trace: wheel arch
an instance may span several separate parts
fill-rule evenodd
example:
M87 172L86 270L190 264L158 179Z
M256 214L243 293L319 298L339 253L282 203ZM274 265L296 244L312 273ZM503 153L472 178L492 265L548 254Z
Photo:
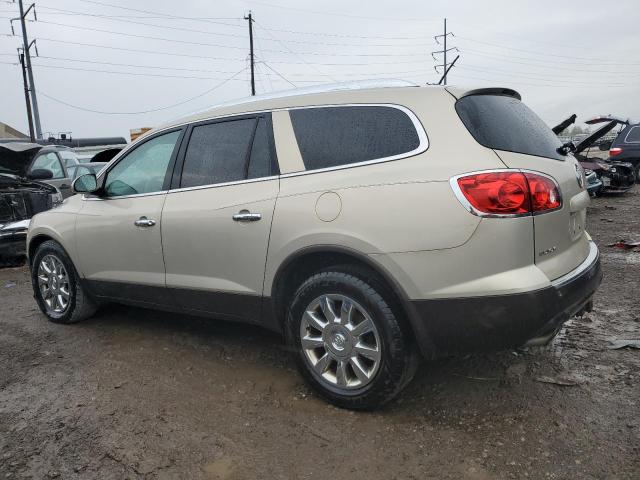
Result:
M314 273L332 267L348 267L356 274L364 276L363 280L385 289L389 300L401 316L408 321L408 325L415 338L419 331L424 328L404 289L383 266L376 262L366 255L347 247L331 245L319 245L300 249L290 254L282 263L274 275L271 287L270 310L269 314L271 322L277 329L281 330L284 322L287 306L287 300L292 296L303 281ZM423 351L425 346L419 346Z

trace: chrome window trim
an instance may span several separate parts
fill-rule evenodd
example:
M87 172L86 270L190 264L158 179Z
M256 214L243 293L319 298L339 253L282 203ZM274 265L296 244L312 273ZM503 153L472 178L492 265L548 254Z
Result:
M624 143L633 144L639 144L640 142L640 141L628 141L628 138L634 129L640 129L640 126L636 125L631 127L625 136L625 138Z
M408 116L413 124L419 139L419 146L414 150L397 155L337 166L311 170L303 170L296 172L252 179L247 179L230 182L203 185L192 187L179 188L147 194L139 194L116 197L110 197L109 200L120 198L131 198L168 193L221 187L297 176L327 172L398 160L411 157L425 152L429 146L429 142L427 134L417 115L406 106L390 103L341 103L339 104L323 104L277 108L235 113L190 120L153 130L133 142L114 157L95 177L100 177L110 166L114 162L127 153L131 148L151 135L155 136L167 131L182 128L193 124L242 116L256 115L275 112L315 108L326 108L372 106L393 108L400 110ZM105 198L84 195L83 200L105 200Z
M564 207L564 201L562 191L556 179L545 173L538 171L527 169L515 169L499 168L497 169L488 169L468 172L451 177L449 182L455 196L465 209L474 215L485 218L515 218L520 217L535 216L558 211ZM467 176L488 173L499 173L504 172L514 173L518 172L523 173L533 173L547 178L552 181L556 186L560 195L561 202L560 206L552 210L540 212L530 212L519 214L499 214L482 212L473 207L464 195L458 183L458 179Z
M277 175L271 175L271 176L248 179L241 180L221 183L201 185L190 187L184 187L173 189L167 191L168 194L185 192L188 191L207 189L229 186L238 185L248 183L254 183L272 180L276 180L280 177Z
M590 250L585 260L577 267L573 270L566 274L550 282L553 287L560 287L569 282L581 274L595 263L599 256L599 251L595 242L589 240L589 246Z
M407 115L415 128L419 141L418 147L410 151L391 156L330 167L308 170L303 170L281 175L282 178L286 178L309 174L320 173L331 171L358 167L368 165L393 161L418 155L425 152L429 146L429 142L427 134L424 127L415 113L411 110L403 105L388 103L347 103L343 104L329 104L313 105L297 107L290 107L282 109L287 111L296 110L324 108L355 107L365 107L369 106L393 108L401 111Z
M161 191L146 193L128 195L109 197L99 197L95 195L91 194L83 194L82 199L84 201L110 201L114 200L134 198L152 196L162 195L167 194L170 190L163 190Z

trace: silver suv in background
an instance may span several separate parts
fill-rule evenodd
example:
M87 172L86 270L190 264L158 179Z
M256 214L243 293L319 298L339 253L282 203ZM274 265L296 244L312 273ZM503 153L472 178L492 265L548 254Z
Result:
M412 379L419 357L432 358L459 352L504 348L548 342L568 318L588 308L601 279L598 251L584 228L589 198L582 169L545 124L521 102L518 92L503 88L473 90L446 87L348 85L320 91L300 91L225 105L154 129L122 152L99 173L81 176L73 183L76 194L62 205L33 219L27 239L35 298L42 312L52 321L69 324L89 317L102 302L116 302L237 321L282 332L303 377L325 398L342 407L368 410L389 401Z

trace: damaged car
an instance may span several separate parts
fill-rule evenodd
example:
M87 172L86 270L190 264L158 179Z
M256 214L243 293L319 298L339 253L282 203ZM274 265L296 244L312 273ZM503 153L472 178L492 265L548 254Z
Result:
M604 136L622 124L627 125L628 121L615 117L607 116L605 117L596 117L584 123L591 124L605 123L601 127L586 137L575 146L570 142L562 147L572 151L585 171L587 179L587 186L590 194L595 195L601 192L614 193L626 192L633 186L636 180L636 169L632 163L618 160L612 157L604 158L591 154L591 149L605 150L609 148L610 143L602 140ZM574 123L576 119L575 113L552 129L557 135ZM593 178L593 173L598 178Z
M24 147L8 148L4 143L0 148L0 266L12 265L25 254L25 240L31 217L40 212L45 211L62 202L63 198L59 190L54 186L43 182L52 178L52 172L46 169L38 168L32 168L34 159L33 148Z
M616 126L620 124L620 129L613 141L601 142L600 148L605 150L609 148L609 160L619 162L629 163L633 166L636 182L640 182L640 124L634 124L629 119L625 119L610 116L599 116L584 122L591 125L602 123L615 122Z

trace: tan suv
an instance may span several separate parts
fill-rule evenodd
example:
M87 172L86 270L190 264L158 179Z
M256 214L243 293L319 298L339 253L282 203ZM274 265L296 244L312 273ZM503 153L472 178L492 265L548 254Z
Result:
M384 87L338 88L317 92L298 92L226 105L155 129L124 150L97 175L84 175L74 182L76 194L57 208L33 217L27 239L35 297L40 308L53 322L72 323L91 316L101 302L115 302L244 322L283 333L304 377L329 401L347 408L373 408L393 398L411 379L420 356L430 358L455 352L503 348L548 342L566 319L588 308L601 279L598 251L585 230L585 213L589 200L581 168L544 123L522 103L517 92L503 88L474 90L396 85Z

